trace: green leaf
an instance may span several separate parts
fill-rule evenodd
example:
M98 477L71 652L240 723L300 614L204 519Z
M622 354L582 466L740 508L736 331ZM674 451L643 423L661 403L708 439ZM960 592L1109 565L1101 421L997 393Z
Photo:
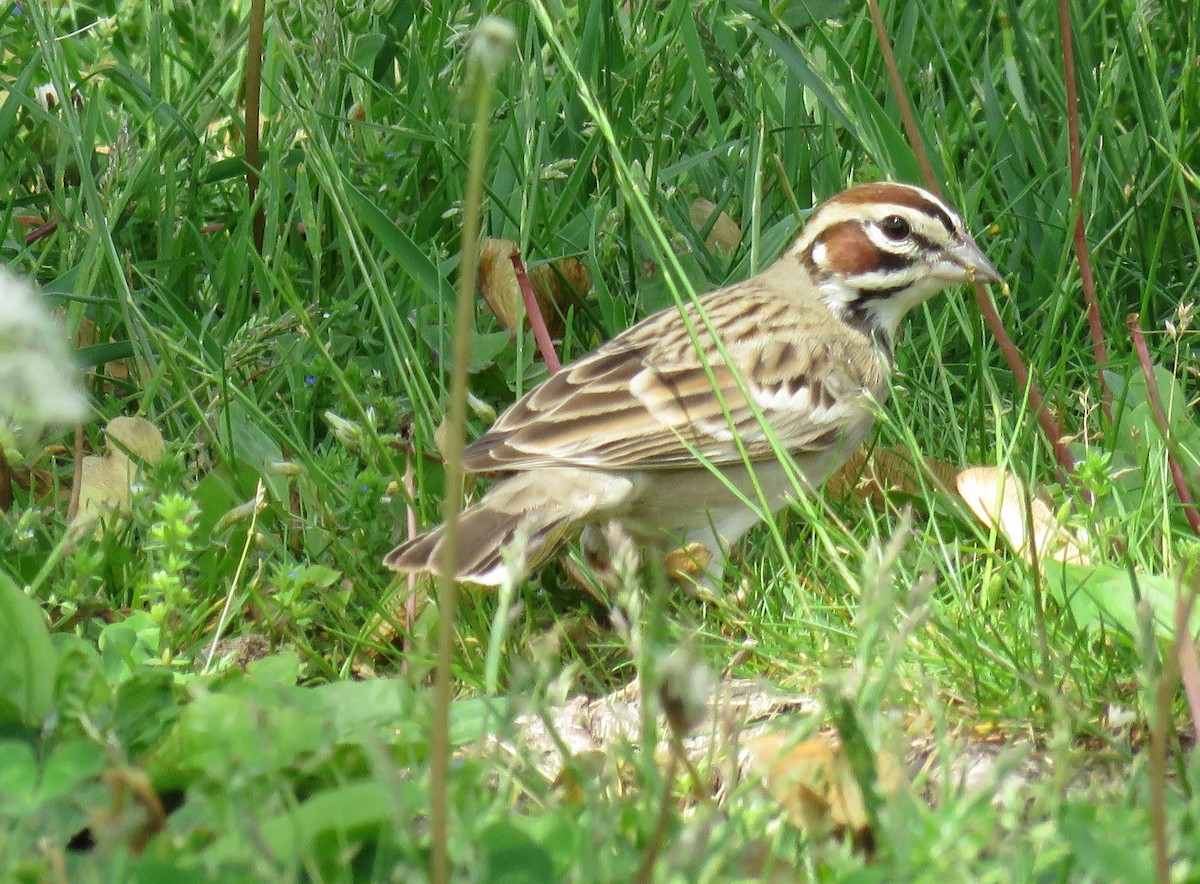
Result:
M145 611L134 611L124 620L109 624L102 629L98 641L104 672L109 683L115 685L124 683L140 666L158 657L161 635L160 625Z
M286 493L286 482L279 481L280 477L268 467L272 463L284 460L280 445L262 426L259 418L240 401L232 401L229 406L229 427L231 427L233 452L238 459L253 465L277 496Z
M1104 380L1112 393L1115 405L1124 407L1115 411L1119 421L1116 436L1116 449L1140 456L1149 441L1162 439L1162 435L1150 401L1150 393L1143 375L1139 372L1126 379L1112 371L1104 371ZM1196 423L1185 392L1176 377L1163 366L1153 366L1158 398L1163 410L1171 440L1184 461L1184 468L1194 472L1200 464L1200 426Z
M99 344L81 348L75 351L75 360L80 367L85 369L103 365L109 362L130 358L134 356L133 344L129 341Z
M751 21L748 26L770 50L783 60L804 86L810 90L838 123L845 127L855 140L861 140L857 127L849 116L844 96L836 93L816 71L807 58L801 54L798 47L787 42L770 29L761 27Z
M1081 874L1072 877L1084 879L1115 881L1149 881L1155 879L1151 853L1147 846L1150 842L1151 836L1146 810L1142 807L1100 806L1081 802L1065 805L1059 823L1060 832L1073 849L1072 854Z
M105 766L104 752L92 742L81 739L72 739L55 747L45 762L38 788L39 797L43 801L61 797L75 790L84 783L98 776Z
M352 45L350 61L361 70L370 70L374 62L385 42L385 36L379 33L358 34Z
M365 195L354 187L343 173L342 182L350 202L366 225L379 239L380 243L387 252L418 286L427 300L448 302L450 288L434 263L408 236Z
M265 687L274 686L282 688L295 686L299 677L299 657L293 652L285 652L256 660L247 667L247 677L253 684Z
M450 712L450 743L456 747L483 739L486 733L488 717L503 714L504 702L502 698L466 698L453 702Z
M319 699L312 691L275 681L281 673L272 665L256 673L264 682L240 674L221 686L223 692L201 695L185 708L175 728L148 762L152 778L161 787L185 786L198 777L209 781L275 774L327 746L328 728Z
M554 880L556 876L555 865L549 853L523 830L509 822L503 821L490 826L480 835L480 845L484 852L486 865L482 872L481 880L490 884L510 884Z
M52 707L54 679L57 667L57 659L41 609L34 601L24 594L8 576L0 573L0 689L0 723L16 721L34 728L40 727Z
M6 812L13 814L26 813L36 808L37 798L37 760L32 746L24 742L12 740L1 740L0 745L0 803Z
M1128 571L1115 565L1089 565L1057 564L1046 569L1047 586L1060 602L1070 608L1077 622L1086 628L1097 628L1104 624L1115 626L1131 635L1137 635L1137 606L1134 583L1135 578L1137 592L1150 609L1155 633L1164 640L1173 638L1175 610L1179 581L1166 575L1137 574L1132 577ZM1200 620L1200 610L1193 614L1191 627L1194 631Z
M332 726L332 738L340 742L368 738L386 729L405 725L412 716L414 695L410 687L402 681L387 679L375 679L362 682L336 682L311 689L323 704Z
M310 844L322 833L334 832L349 836L356 832L373 831L393 823L393 803L399 799L389 793L389 788L379 780L346 784L317 793L292 810L263 822L256 837L275 862L291 865L307 852ZM240 831L218 840L207 853L207 858L212 861L238 856L243 846ZM359 840L347 836L344 840Z
M491 365L501 353L511 346L512 337L508 331L491 333L473 334L470 343L470 363L468 369L469 373L474 374Z

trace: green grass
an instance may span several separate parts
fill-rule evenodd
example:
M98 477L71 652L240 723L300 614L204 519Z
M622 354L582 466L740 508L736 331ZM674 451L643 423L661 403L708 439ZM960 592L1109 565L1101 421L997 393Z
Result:
M14 505L0 516L0 633L23 652L0 650L0 734L0 879L134 880L183 873L222 879L418 880L429 873L429 731L437 610L429 603L389 641L377 625L400 614L406 587L380 564L404 530L403 473L411 462L418 523L438 520L445 486L435 438L448 401L453 302L471 133L465 47L483 3L282 4L268 12L263 67L262 183L256 205L247 204L241 112L248 3L141 4L103 0L0 9L2 263L39 281L72 332L87 318L99 338L79 351L95 411L84 427L85 453L103 448L102 425L117 414L143 414L163 431L168 455L144 474L125 521L68 544L66 494L75 460L70 433L44 439L67 450L12 452ZM1164 719L1156 699L1174 649L1132 599L1159 600L1161 615L1196 551L1148 411L1124 317L1138 312L1155 360L1178 384L1171 442L1197 488L1196 329L1165 330L1196 297L1200 260L1200 29L1190 4L1104 1L1072 7L1083 141L1082 204L1116 388L1118 424L1104 418L1076 264L1057 10L1050 4L889 4L884 16L938 177L1012 288L996 305L1078 453L1091 452L1084 481L1098 498L1071 511L1113 573L1098 609L1036 574L956 502L931 489L876 508L852 500L806 500L748 538L719 600L626 588L604 605L579 592L557 565L519 586L510 600L472 593L460 598L451 714L450 853L465 880L630 880L651 840L665 783L646 746L611 746L597 774L579 760L575 789L545 781L526 758L486 749L483 734L511 735L517 713L546 711L567 695L613 691L687 639L716 673L759 678L831 703L831 713L789 727L836 726L851 749L870 754L926 740L935 773L875 803L874 853L801 832L753 777L713 804L688 802L671 814L655 880L751 879L776 862L784 880L1145 880L1154 873L1151 829L1161 821L1177 881L1197 876L1200 772L1188 734L1197 714L1168 678ZM564 358L584 352L675 297L743 278L776 257L813 203L856 180L920 178L865 10L838 3L819 4L832 21L813 26L791 5L667 3L499 4L518 32L515 56L499 75L485 180L484 235L515 239L531 264L576 255L590 270L594 291L565 317ZM956 290L917 311L899 348L896 390L873 440L958 464L999 464L1068 502L1051 453L968 292ZM530 334L510 339L480 302L469 391L497 411L546 375ZM942 774L986 735L1007 745L1027 737L1054 769L1011 794L991 779L969 788ZM712 199L742 225L743 243L732 255L709 251L688 217L694 198ZM227 600L226 638L262 637L273 655L249 668L203 665ZM1165 769L1145 750L1152 730L1168 740ZM142 832L155 801L169 811L161 830ZM34 95L47 82L65 99L47 110ZM908 535L886 568L875 557L898 534ZM251 235L258 208L267 220L261 256ZM28 217L57 227L27 244ZM468 413L469 436L487 427L487 415Z

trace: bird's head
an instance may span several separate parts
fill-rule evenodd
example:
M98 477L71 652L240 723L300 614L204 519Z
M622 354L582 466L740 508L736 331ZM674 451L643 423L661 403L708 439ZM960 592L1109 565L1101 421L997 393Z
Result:
M965 282L1001 282L999 273L972 238L958 213L941 199L916 186L887 182L854 186L816 208L789 253L801 261L832 310L872 335L886 334L889 348L902 319L909 310L950 285Z

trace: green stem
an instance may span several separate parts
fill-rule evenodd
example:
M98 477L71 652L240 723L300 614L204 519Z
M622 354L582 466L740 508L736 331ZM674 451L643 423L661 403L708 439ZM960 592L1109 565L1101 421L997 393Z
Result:
M439 618L430 760L431 800L432 880L441 884L450 880L448 799L450 750L449 718L457 597L458 522L461 509L467 383L483 193L492 84L498 67L479 56L496 48L477 45L489 38L478 29L470 59L474 96L474 112L464 208L454 333L451 390L445 437L446 491L443 508L444 522L443 551L437 597Z

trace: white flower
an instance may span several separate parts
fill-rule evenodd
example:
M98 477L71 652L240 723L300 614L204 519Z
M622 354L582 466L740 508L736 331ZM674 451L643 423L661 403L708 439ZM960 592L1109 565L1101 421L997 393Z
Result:
M63 332L32 287L26 280L0 269L0 446L15 449L17 454L48 428L68 426L82 420L87 412L87 401L79 383L78 370L73 361Z

